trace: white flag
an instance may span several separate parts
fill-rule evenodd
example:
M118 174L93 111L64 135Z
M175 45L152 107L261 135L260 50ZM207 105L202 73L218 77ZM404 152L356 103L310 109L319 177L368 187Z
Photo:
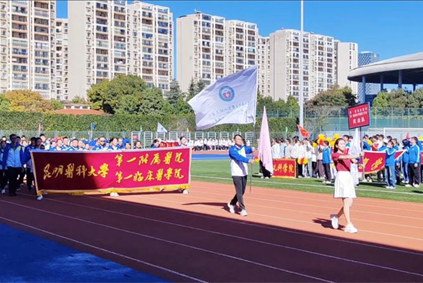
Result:
M215 126L225 124L244 124L255 123L256 119L257 87L257 67L254 66L237 73L218 80L213 84L207 87L188 102L193 109L196 117L196 124L198 130L208 129Z
M167 133L167 131L164 127L164 126L159 123L158 123L157 127L157 131L155 132L160 133Z

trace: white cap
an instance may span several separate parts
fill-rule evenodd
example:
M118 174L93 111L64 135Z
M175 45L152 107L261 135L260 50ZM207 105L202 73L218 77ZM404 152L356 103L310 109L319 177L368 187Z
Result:
M383 143L386 143L386 145L389 141L386 137L384 140L383 138Z

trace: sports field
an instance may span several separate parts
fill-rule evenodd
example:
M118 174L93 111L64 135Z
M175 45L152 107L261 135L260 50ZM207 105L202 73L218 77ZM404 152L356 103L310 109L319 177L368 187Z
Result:
M360 231L356 234L348 234L342 231L345 220L341 218L339 230L332 229L328 215L339 210L341 203L331 197L332 188L312 179L289 180L281 179L264 180L254 177L252 191L246 191L245 198L248 213L247 217L229 213L226 204L235 193L229 174L229 159L219 160L195 159L192 164L192 181L189 195L176 192L154 192L135 194L122 194L117 198L106 196L74 196L49 194L41 201L36 201L35 196L22 189L15 198L0 195L0 229L2 256L0 273L7 282L138 282L399 282L423 282L422 264L423 260L423 204L403 201L422 202L422 194L400 187L395 191L386 191L382 185L360 186L359 197L354 203L352 214L354 224ZM396 199L394 201L373 198Z
M374 182L372 183L361 183L357 190L358 197L364 197L385 199L415 202L423 202L423 184L421 188L406 188L403 184L397 185L396 190L389 190L385 188L386 184ZM211 160L206 157L202 160L193 160L192 165L192 180L199 181L211 182L228 184L232 184L232 180L230 174L229 160ZM264 180L253 176L252 183L253 186L257 186L278 189L286 189L300 191L329 194L333 194L333 185L324 185L321 180L311 178L309 179L304 178L300 179L274 179ZM259 172L258 164L254 164L253 170L253 174Z

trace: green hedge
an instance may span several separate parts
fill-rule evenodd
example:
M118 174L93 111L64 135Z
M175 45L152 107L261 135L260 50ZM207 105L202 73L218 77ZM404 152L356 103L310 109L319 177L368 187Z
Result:
M195 119L193 115L164 115L160 116L150 115L106 115L102 116L90 115L69 115L45 113L19 112L0 112L2 118L0 124L0 130L29 130L36 131L40 123L43 127L43 131L85 131L90 130L90 124L94 122L96 131L105 131L114 132L123 131L127 132L134 131L138 131L141 126L144 131L156 131L158 121L169 130L187 131L187 127L191 131L195 131ZM296 126L297 122L295 118L270 118L269 123L270 131L275 132L284 132L286 126L291 133L291 131L296 131ZM254 130L253 125L221 125L208 130L209 131L226 131L233 132L237 130L244 132ZM258 131L261 124L261 119L257 119L256 131Z

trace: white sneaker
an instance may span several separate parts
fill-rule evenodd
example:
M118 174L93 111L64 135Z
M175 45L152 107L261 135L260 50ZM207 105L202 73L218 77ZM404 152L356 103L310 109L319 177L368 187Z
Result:
M374 181L371 179L369 179L368 182L371 183Z
M344 231L347 233L357 233L358 231L352 224L348 224L348 226L347 224Z
M269 179L269 177L265 177L264 179Z
M235 206L230 204L229 202L227 205L229 209L230 213L234 214L235 212Z
M409 184L408 184L406 185L404 186L406 187L413 187Z
M414 184L413 187L418 188L421 186L418 184Z
M331 222L333 229L338 229L339 227L339 220L336 214L332 214L330 215L331 221Z
M189 194L189 191L187 190L183 190L183 194Z
M247 216L248 215L246 210L242 210L240 214L242 215L240 216Z
M388 189L392 188L390 186L386 186L387 190Z
M110 196L113 197L117 197L120 195L118 194L119 193L114 192L110 193Z

